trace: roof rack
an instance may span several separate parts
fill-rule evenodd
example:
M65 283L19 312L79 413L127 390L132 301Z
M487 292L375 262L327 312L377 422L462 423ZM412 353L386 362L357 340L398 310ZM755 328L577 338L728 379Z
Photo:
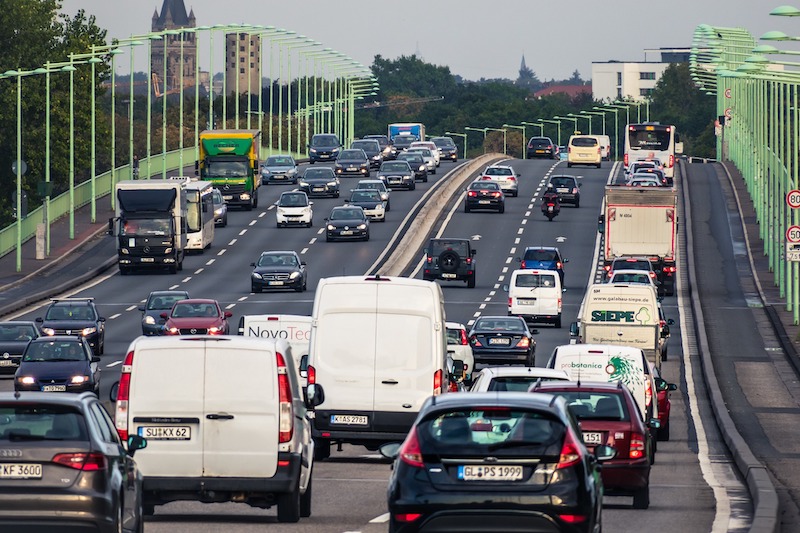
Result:
M95 297L78 297L74 298L51 298L50 301L54 303L59 302L68 302L72 301L77 302L93 301Z

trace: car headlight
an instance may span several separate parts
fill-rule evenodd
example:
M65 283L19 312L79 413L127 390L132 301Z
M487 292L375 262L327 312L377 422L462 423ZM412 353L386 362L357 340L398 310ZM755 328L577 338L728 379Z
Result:
M147 315L144 319L144 323L150 325L154 325L156 322L154 318L154 317Z
M327 186L332 187L336 186L339 184L335 181L331 181L327 183Z
M129 250L126 248L121 248L120 251L122 254L127 255L129 254Z
M262 169L262 175L267 175L271 174L271 171L267 169Z
M172 253L173 249L170 247L171 248L166 248L164 254L167 255Z
M179 329L173 326L174 327L166 328L165 326L164 330L165 334L172 335L178 335L179 333Z
M35 383L35 378L31 376L21 376L17 378L18 382L25 385L31 385Z
M89 381L89 376L81 375L76 375L71 377L71 384L81 384L85 383Z
M363 224L358 225L357 229L362 230L366 229L367 225L362 223Z
M221 215L223 211L223 208L219 208L214 211L215 216L216 215Z
M310 152L313 153L317 153L317 150L314 148L310 148Z
M299 276L300 278L300 273L298 272L292 272L289 277L289 278L293 280L298 278Z
M51 328L42 328L42 332L44 335L51 336L55 335L55 330Z
M82 330L81 333L82 336L87 336L93 334L97 332L97 328L95 327L87 327Z
M256 272L253 272L252 275L253 278L258 279L263 279L263 277L260 273Z
M385 201L386 200L388 200L388 193L381 193L381 199Z
M305 207L307 208L304 208L303 212L307 214L312 212L310 207Z
M337 228L333 225L329 224L327 227L327 230L332 231L333 231Z
M419 171L427 170L426 169L426 165L424 164L419 167Z
M303 187L307 187L309 186L307 182L302 180L299 180L298 183L299 186Z
M295 169L289 169L286 174L288 175L292 175L296 174L297 170Z
M207 329L209 335L212 335L221 334L223 330L219 327L213 326Z

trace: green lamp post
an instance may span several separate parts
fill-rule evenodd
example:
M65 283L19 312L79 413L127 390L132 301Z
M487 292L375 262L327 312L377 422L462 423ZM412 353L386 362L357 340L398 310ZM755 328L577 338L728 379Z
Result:
M568 113L569 118L570 117L576 118L583 118L588 120L588 134L592 136L592 117L590 116L585 116L577 114L572 113ZM576 122L576 130L577 128L577 120Z
M486 128L485 128L464 127L465 132L466 131L472 131L481 132L483 135L483 141L482 143L483 153L487 153L485 152L485 148Z
M503 134L503 154L507 154L507 129L503 129L493 128L488 127L484 129L488 131L493 131L502 132Z
M444 133L447 135L453 136L457 136L463 138L464 146L463 155L464 153L463 158L466 159L467 157L467 134L465 133L460 133L448 131Z
M526 134L526 130L525 125L517 126L515 125L503 124L502 128L510 128L522 130L522 159L526 159L526 148L525 150L527 139Z
M539 118L536 122L542 123L542 131L541 135L544 136L544 127L543 129L544 123L556 124L557 128L557 142L560 147L562 145L561 136L561 121L549 119L543 119Z
M577 123L578 121L579 120L575 117L571 117L556 116L552 117L557 120L564 120L573 122L574 129L572 133L576 134L579 132Z

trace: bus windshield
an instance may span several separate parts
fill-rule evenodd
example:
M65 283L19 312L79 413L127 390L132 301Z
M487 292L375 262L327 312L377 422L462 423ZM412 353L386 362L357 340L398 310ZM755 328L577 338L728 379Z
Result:
M669 130L661 129L648 130L638 129L628 131L630 150L651 150L664 151L669 149L671 134Z

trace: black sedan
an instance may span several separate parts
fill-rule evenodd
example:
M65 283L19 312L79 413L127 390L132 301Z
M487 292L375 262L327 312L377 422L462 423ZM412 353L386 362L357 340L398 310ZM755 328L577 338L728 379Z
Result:
M251 275L251 292L258 293L265 289L292 289L298 292L304 292L307 287L307 280L306 263L300 259L299 255L293 251L269 251L261 254L257 262L250 264L254 268Z
M142 531L142 475L132 457L137 450L146 447L147 441L137 435L131 436L126 444L121 441L111 418L101 403L93 394L15 393L0 393L0 419L2 426L0 445L3 450L3 474L0 478L0 531L9 532L32 531L90 531L101 533Z
M0 322L0 373L14 373L18 368L25 349L31 340L40 336L39 330L34 322L26 321L9 321L7 322Z
M409 165L414 172L414 176L415 180L419 180L424 182L428 182L428 169L424 157L418 153L403 152L398 155L397 160L400 161L407 161Z
M99 393L100 381L99 357L92 354L92 350L85 339L68 336L43 336L29 342L16 373L14 386L17 391L66 392L90 392Z
M340 152L336 160L334 167L335 174L338 176L347 176L370 177L370 163L368 158L364 151L360 149L348 149Z
M524 319L517 316L481 316L475 321L469 334L469 341L472 348L476 363L493 364L508 364L521 363L527 366L534 366L536 343Z
M474 210L494 210L500 213L504 213L505 207L505 196L498 183L486 180L471 182L467 189L465 198L464 211L468 213Z
M362 208L366 216L372 221L385 222L385 217L386 205L381 196L380 192L376 190L360 189L356 189L352 191L350 198L347 201L347 205L357 206Z
M187 291L175 290L168 290L164 291L152 291L149 295L144 305L137 307L142 314L142 334L146 336L156 336L162 334L165 321L161 316L161 314L170 310L177 301L188 299L189 295Z
M96 355L101 355L104 351L105 318L100 316L92 298L66 298L64 299L52 299L44 317L38 317L34 320L39 326L41 333L46 336L61 335L71 335L86 339Z
M581 440L581 430L564 399L547 394L491 393L448 394L427 399L404 442L387 444L380 448L382 455L395 459L388 490L389 532L408 533L424 531L521 531L590 533L600 531L603 488L597 463L614 458L616 450L599 444L592 455Z
M326 240L329 242L336 240L369 240L369 220L361 207L355 206L342 206L338 207L334 207L326 221Z
M415 172L407 161L403 160L395 160L397 161L384 162L381 167L378 173L378 179L382 180L389 189L403 188L410 190L415 190Z
M338 198L340 194L340 182L334 171L331 167L321 167L317 168L308 168L298 182L298 188L310 197L318 197L325 196Z

